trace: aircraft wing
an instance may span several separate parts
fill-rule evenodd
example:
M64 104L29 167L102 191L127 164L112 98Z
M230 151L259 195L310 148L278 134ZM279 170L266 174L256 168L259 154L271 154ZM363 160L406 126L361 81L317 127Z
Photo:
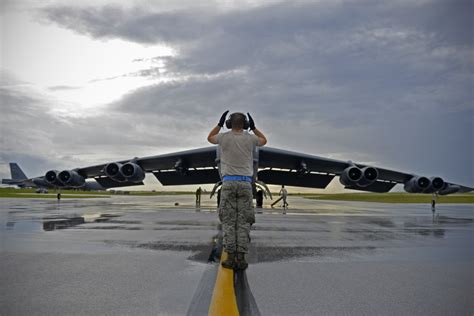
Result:
M207 183L215 183L220 181L216 163L216 147L207 147L202 148L141 158L136 157L128 160L118 161L121 165L133 160L145 172L151 172L164 185L202 184ZM86 178L93 177L102 185L106 187L111 187L115 182L104 175L104 169L108 164L102 164L89 167L77 169L78 173ZM134 185L134 183L129 181L121 182L122 186L129 185Z
M268 184L284 184L296 186L319 188L325 188L332 180L336 176L340 176L345 170L351 166L355 166L361 169L368 166L347 161L343 161L322 157L289 151L274 148L264 147L259 150L259 167L266 169L259 171L259 179ZM413 175L385 169L378 169L378 179L371 184L361 187L354 185L346 185L346 188L358 190L377 192L388 192L398 183L404 183L413 177Z
M295 186L319 188L325 188L332 180L335 176L339 176L342 184L348 189L375 192L388 192L397 184L405 184L405 190L411 193L430 193L437 192L441 194L449 194L457 192L463 193L473 191L474 188L469 187L447 182L438 177L426 177L408 173L356 163L349 161L343 161L268 147L264 147L259 150L259 168L264 168L258 172L258 179L268 184L283 184ZM351 181L349 175L352 168L358 169L362 171L363 177L358 181ZM366 174L370 176L376 174L375 178L369 181L363 179Z
M388 192L398 183L404 184L406 191L413 193L433 193L448 194L456 192L470 192L473 188L446 182L438 177L427 177L345 161L338 160L268 147L261 147L255 153L254 166L258 172L258 181L268 184L282 184L293 186L316 188L326 188L335 176L339 176L341 183L348 189L376 192ZM214 146L147 157L136 158L82 168L74 169L82 178L93 178L104 187L124 186L141 184L145 173L152 173L164 185L175 185L217 183L220 179L217 163L217 147ZM130 169L131 175L126 178L114 177L107 173L106 169L112 165L116 166L115 171L120 170L126 163Z
M311 171L340 175L343 171L343 170L352 165L357 165L359 168L368 167L363 164L353 163L349 161L343 161L295 152L272 148L264 148L259 149L259 168L280 168L284 169L301 170L306 164L306 168ZM409 180L413 175L401 172L380 168L376 168L379 172L379 179L392 181L402 183Z

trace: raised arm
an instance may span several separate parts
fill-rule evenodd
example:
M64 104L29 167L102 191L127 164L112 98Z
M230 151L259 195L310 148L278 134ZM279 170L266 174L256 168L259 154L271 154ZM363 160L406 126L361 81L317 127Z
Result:
M258 146L264 146L267 142L267 140L263 133L255 127L255 123L252 117L249 113L247 113L249 120L249 127L254 133L258 138L259 141Z
M217 139L216 137L220 130L223 126L225 122L226 117L229 111L228 109L227 111L223 113L219 121L218 125L213 128L210 132L207 138L208 141L213 144L218 144Z
M208 141L213 144L218 144L216 137L219 132L221 128L221 127L217 125L211 130L207 138Z

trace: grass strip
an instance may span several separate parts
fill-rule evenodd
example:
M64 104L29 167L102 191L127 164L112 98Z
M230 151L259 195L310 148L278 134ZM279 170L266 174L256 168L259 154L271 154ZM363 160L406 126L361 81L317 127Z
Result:
M346 201L374 202L383 203L431 203L432 198L431 194L420 194L398 193L343 193L341 194L297 194L297 195L308 199L321 200ZM437 203L452 203L467 204L474 203L474 194L451 194L453 195L438 196Z

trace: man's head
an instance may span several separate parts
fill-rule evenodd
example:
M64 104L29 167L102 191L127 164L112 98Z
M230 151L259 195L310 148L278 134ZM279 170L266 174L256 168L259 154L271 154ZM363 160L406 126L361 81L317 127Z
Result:
M247 118L244 113L237 112L232 114L231 114L229 119L226 121L226 125L228 128L232 128L234 130L238 130L247 129L249 124Z
M282 189L283 188L286 186L282 185Z

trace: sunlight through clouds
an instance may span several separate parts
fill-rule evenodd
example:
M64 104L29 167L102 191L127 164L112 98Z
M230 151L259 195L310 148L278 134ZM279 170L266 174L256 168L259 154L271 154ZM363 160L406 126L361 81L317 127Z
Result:
M13 11L3 15L4 22L8 27L3 29L2 44L9 49L2 49L2 69L15 74L18 79L29 83L62 102L62 106L58 110L63 112L68 110L77 115L83 110L103 105L118 99L123 95L139 87L150 84L150 79L137 76L126 76L154 65L153 58L161 56L173 56L176 51L164 45L142 45L117 39L105 40L97 40L62 29L55 25L37 22L29 15L29 11ZM159 78L155 78L153 82L158 82ZM138 57L142 62L135 62Z

